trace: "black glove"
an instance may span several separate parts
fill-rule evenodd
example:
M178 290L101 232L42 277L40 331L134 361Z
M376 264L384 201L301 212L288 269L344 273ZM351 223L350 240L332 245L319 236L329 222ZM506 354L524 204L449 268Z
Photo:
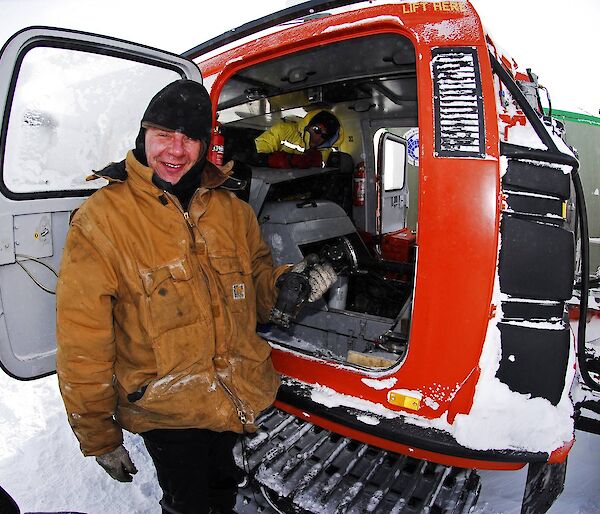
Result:
M292 272L303 273L307 274L310 287L310 293L307 300L309 303L316 301L321 298L324 294L338 278L336 273L330 263L326 263L314 262L317 258L311 254L302 261L296 264L291 270ZM308 265L308 272L305 271Z
M289 271L281 275L277 281L276 286L280 289L276 303L271 312L270 321L285 328L289 328L290 324L306 302L313 302L319 299L337 279L337 275L330 263L320 263L318 255L308 254L304 260L297 264Z
M114 479L121 482L131 482L133 479L132 475L137 473L137 469L131 460L129 454L123 445L121 445L113 451L95 457L99 465Z

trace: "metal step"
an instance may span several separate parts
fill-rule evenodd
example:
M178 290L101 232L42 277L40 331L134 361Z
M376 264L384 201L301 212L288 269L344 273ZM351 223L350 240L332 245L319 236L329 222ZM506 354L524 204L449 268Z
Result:
M236 448L236 461L248 471L249 483L240 490L236 510L239 514L272 513L282 512L288 514L353 514L364 513L387 514L447 513L460 514L469 512L476 502L480 491L479 477L475 471L436 464L389 452L336 434L273 408L259 419L260 429L246 438Z

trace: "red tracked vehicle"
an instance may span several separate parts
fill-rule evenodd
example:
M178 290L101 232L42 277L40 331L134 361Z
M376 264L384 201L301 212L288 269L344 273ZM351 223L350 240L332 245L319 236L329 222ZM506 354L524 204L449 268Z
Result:
M577 160L561 138L562 125L544 115L535 75L518 71L513 60L499 53L468 2L338 3L315 3L305 11L289 9L286 18L260 20L233 32L185 53L198 64L210 89L225 142L225 157L243 159L254 138L278 120L300 118L318 108L330 109L341 121L345 138L324 169L282 171L254 167L250 199L277 262L294 262L303 256L333 246L351 262L329 301L304 308L289 329L265 326L262 335L274 344L273 360L285 378L276 407L337 434L411 457L464 468L515 469L526 465L559 476L572 442L572 409L569 397L576 357L564 303L572 297L575 260L574 238L575 206L571 175L577 173ZM351 182L362 179L365 175L364 196L358 200ZM310 495L293 493L298 506ZM391 260L405 265L394 269Z

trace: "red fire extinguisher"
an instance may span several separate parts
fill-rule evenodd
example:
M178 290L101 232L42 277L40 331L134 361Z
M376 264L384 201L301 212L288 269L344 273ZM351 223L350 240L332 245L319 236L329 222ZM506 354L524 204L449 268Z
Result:
M354 174L353 179L353 206L364 206L365 202L365 185L366 177L365 164L363 160L357 164Z
M213 130L210 149L208 159L212 162L217 165L223 165L224 143L224 137L221 131L221 125L217 121Z

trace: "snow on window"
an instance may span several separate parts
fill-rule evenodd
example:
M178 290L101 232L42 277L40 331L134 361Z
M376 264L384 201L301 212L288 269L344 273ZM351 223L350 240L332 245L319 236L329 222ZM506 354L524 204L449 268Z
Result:
M8 189L16 193L30 193L52 191L89 189L99 187L101 181L85 182L85 178L91 171L100 169L110 162L123 159L127 150L133 146L143 111L154 94L168 83L181 78L175 71L116 57L68 49L45 47L34 47L25 56L20 68L10 113L3 171L3 180Z

